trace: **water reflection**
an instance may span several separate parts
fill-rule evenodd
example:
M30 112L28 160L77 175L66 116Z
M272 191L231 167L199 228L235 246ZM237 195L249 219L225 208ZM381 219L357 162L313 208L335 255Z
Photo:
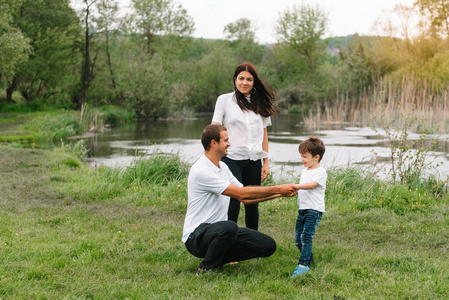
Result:
M300 174L302 167L297 149L300 142L313 134L319 136L324 142L326 146L326 152L322 161L322 165L328 168L333 166L346 165L354 163L363 164L370 164L373 160L374 153L381 158L389 158L390 150L382 139L370 128L349 126L345 124L325 124L318 128L310 129L303 126L301 122L301 116L295 115L277 115L272 117L272 125L268 129L269 139L270 167L274 173L285 172L295 175ZM128 165L136 155L143 155L158 151L179 153L182 158L192 163L202 154L203 150L200 141L201 133L205 126L209 124L212 116L206 115L191 120L173 121L160 121L148 123L130 124L110 129L87 139L87 145L90 150L88 160L92 166L103 164L110 166L119 166ZM442 175L449 174L449 144L442 136L437 154L437 159L433 159L428 163L442 162L443 166L438 169ZM420 140L419 135L410 133L409 140Z

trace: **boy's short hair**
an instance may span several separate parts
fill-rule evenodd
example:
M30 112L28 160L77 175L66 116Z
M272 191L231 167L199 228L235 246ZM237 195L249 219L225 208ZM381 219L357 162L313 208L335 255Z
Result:
M227 131L227 130L224 126L216 124L210 124L204 128L201 138L201 142L203 146L204 150L209 150L211 145L211 141L214 140L217 142L220 142L220 135L222 131Z
M307 139L300 143L299 148L298 150L300 154L310 153L313 156L319 155L320 156L319 160L320 162L323 157L325 152L325 146L322 140L317 137L312 135Z

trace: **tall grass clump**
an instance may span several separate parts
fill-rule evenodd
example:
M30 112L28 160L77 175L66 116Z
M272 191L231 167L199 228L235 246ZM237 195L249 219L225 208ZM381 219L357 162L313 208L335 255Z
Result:
M157 152L148 158L144 157L138 157L133 164L125 169L121 175L121 180L129 184L133 183L138 184L151 184L166 185L171 182L187 178L189 169L188 165L182 161L178 154Z
M391 210L400 215L404 214L409 211L414 211L423 210L434 205L445 204L449 203L447 188L447 182L436 178L421 178L412 182L394 182L383 179L357 166L343 168L333 168L328 171L328 177L326 195L326 205L336 209L341 212L356 211L366 211L377 208L383 208Z
M85 169L81 177L74 178L72 186L70 189L73 193L72 197L87 202L98 200L102 200L115 199L120 202L131 204L138 206L151 206L156 205L170 209L186 205L187 185L187 179L189 167L177 154L157 152L148 157L137 157L133 163L126 167L110 167L102 166L94 170L90 169Z
M136 120L136 115L133 111L128 111L119 107L113 106L104 106L99 108L91 107L87 104L83 104L81 108L80 119L80 124L89 131L102 131L107 126L113 126L121 124L126 123L132 122Z

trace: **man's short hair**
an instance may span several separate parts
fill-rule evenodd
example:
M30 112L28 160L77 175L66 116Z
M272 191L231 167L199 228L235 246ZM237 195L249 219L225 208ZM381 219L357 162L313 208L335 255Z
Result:
M313 136L310 136L309 138L300 143L299 148L299 153L302 154L310 153L313 157L317 155L319 155L320 156L319 161L322 159L325 152L325 146L322 140L317 137Z
M207 126L206 126L203 131L202 133L201 142L204 148L204 150L209 150L211 145L211 141L214 140L217 142L220 142L220 135L222 131L227 131L227 130L224 126L216 124L211 124Z

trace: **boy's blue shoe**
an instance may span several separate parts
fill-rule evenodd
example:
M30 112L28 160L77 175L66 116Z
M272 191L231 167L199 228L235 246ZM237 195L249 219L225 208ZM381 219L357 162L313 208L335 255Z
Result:
M309 271L311 269L307 266L303 266L297 265L294 271L291 276L291 278L294 278L300 275Z

